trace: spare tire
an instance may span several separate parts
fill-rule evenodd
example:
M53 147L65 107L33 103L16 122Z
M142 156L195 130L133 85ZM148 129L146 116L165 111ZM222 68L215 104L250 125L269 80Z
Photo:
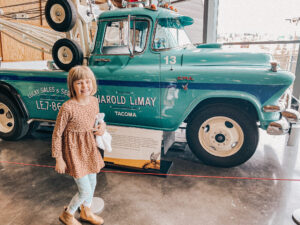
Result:
M77 65L82 65L83 61L83 52L81 48L75 41L64 38L57 41L56 41L52 49L52 56L55 63L59 68L63 70L68 71L73 67Z
M74 26L76 22L77 16L76 9L72 1L70 0L48 0L45 7L45 16L48 23L50 27L56 31L62 32L66 32L72 29Z

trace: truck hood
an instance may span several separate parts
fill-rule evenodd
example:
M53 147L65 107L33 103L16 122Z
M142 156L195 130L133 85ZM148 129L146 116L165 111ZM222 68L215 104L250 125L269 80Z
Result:
M266 66L270 67L270 61L272 61L271 55L265 53L261 53L245 51L239 51L225 50L216 46L215 48L210 45L204 48L200 47L196 48L190 48L192 49L187 48L184 52L183 57L183 65L200 66Z

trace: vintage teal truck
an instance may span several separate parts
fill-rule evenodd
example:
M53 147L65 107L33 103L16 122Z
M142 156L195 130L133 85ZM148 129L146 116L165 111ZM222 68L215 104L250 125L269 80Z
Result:
M267 130L269 134L279 135L288 133L292 123L298 122L298 115L290 108L290 96L289 91L295 77L292 73L280 70L276 63L272 63L271 56L263 53L235 52L223 49L221 44L206 44L195 46L191 43L183 27L193 24L193 19L168 9L130 8L103 12L98 19L98 27L93 50L88 59L88 65L96 75L98 86L98 97L101 111L106 114L106 122L111 125L135 127L167 131L175 131L184 121L186 125L186 136L189 147L205 164L224 167L235 166L245 162L255 153L259 138L258 128ZM0 72L0 138L7 140L17 140L26 135L33 121L55 121L59 108L69 98L66 82L67 72L60 70L2 70ZM68 39L62 39L53 54L54 61L63 69L67 70L74 65L82 63L82 55L78 46Z

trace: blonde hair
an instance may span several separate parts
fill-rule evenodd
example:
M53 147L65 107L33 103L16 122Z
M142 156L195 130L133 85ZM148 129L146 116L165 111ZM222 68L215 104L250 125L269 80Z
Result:
M93 90L91 93L91 95L92 95L96 94L97 90L97 86L96 79L94 74L90 68L86 66L76 66L72 68L71 68L68 75L67 80L68 87L70 94L70 98L76 97L76 94L73 85L74 82L81 79L90 79L92 80Z

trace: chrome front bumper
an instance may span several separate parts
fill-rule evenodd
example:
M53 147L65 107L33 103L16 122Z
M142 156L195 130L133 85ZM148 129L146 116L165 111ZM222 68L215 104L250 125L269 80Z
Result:
M289 133L287 144L289 146L296 146L299 141L300 137L300 107L298 111L291 109L291 105L292 99L293 97L299 104L300 106L300 101L293 96L292 95L292 89L288 88L284 94L283 94L279 100L277 105L266 105L263 107L263 111L266 112L280 112L281 114L281 118L279 121L275 121L270 123L267 128L267 133L273 135L283 135Z
M297 111L292 109L286 109L285 111L281 112L282 117L279 121L275 121L270 123L267 129L267 133L273 135L281 135L286 134L290 132L290 129L295 129L300 127L300 112Z
M286 118L282 117L279 121L271 122L268 127L267 129L267 133L273 135L282 135L288 133L290 128L290 125Z
M285 135L283 134L291 133L292 129L299 129L300 125L300 112L293 109L291 109L291 104L292 98L294 98L292 95L292 89L288 88L285 93L281 96L277 105L266 105L263 107L263 111L266 112L280 112L281 114L281 119L270 123L267 128L267 133L273 135Z

